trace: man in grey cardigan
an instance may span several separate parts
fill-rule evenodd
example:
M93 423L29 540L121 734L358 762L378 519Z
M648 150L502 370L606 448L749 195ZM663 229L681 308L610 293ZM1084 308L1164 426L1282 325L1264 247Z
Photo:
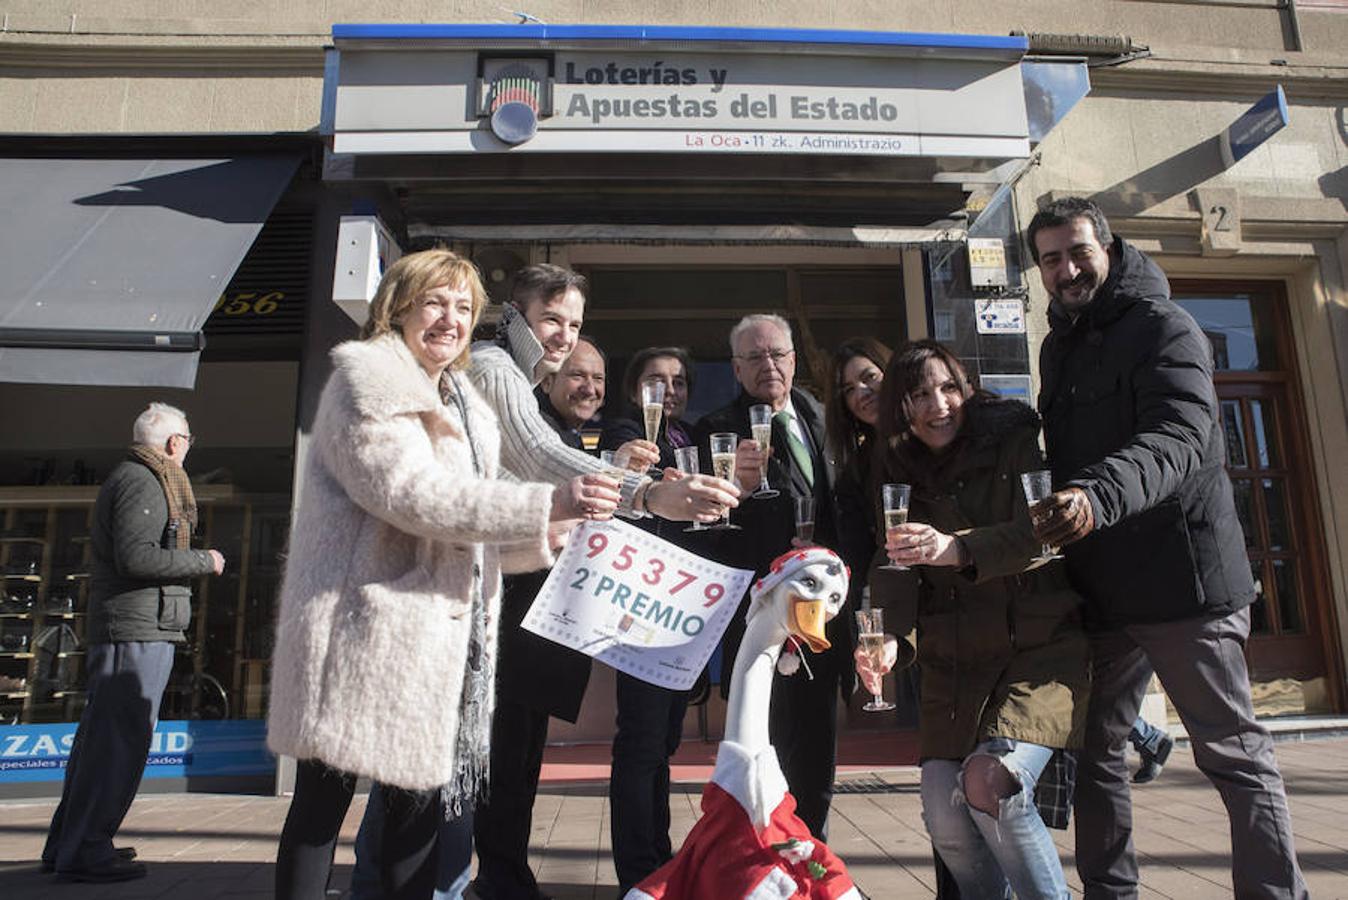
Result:
M568 446L541 415L533 390L545 375L556 373L575 347L584 315L586 279L571 270L549 264L536 264L519 271L512 285L511 302L504 307L496 341L473 344L468 373L471 380L497 414L501 432L501 465L515 478L561 485L575 476L589 474L581 504L593 518L606 518L615 508L603 465L597 458ZM738 490L728 482L703 475L654 482L640 472L659 461L658 449L648 441L633 441L624 446L634 470L622 482L615 511L632 519L654 514L674 521L711 521L738 504Z
M191 611L190 578L223 572L224 558L218 551L190 549L190 537L198 518L194 496L182 464L193 441L185 414L167 404L153 403L134 421L132 449L102 485L95 506L91 537L92 565L85 638L87 699L67 765L61 801L53 817L42 858L43 868L64 881L111 882L144 877L146 870L131 847L115 848L112 841L139 787L158 714L159 704L173 666L175 644L183 642Z

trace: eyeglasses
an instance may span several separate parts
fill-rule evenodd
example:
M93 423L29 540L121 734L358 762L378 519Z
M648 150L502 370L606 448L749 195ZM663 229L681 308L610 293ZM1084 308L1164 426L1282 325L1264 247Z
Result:
M190 447L194 444L195 440L194 436L190 434L176 433L171 436L180 438L186 441Z
M770 359L774 363L780 362L790 355L794 353L794 349L773 349L766 351L761 351L743 355L735 355L734 358L755 366L760 366Z

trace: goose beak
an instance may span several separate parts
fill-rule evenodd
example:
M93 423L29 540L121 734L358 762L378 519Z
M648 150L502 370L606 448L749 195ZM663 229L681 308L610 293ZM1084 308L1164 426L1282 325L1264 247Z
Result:
M790 626L791 633L806 642L811 651L818 653L827 649L832 645L825 635L825 625L828 619L827 601L823 600L809 601L793 596Z

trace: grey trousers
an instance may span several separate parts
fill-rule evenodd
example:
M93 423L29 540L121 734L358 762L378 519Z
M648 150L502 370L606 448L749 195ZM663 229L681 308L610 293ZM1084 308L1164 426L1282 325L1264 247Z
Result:
M1084 748L1080 755L1075 797L1077 866L1088 898L1137 898L1138 868L1134 849L1129 774L1125 758L1126 742L1154 668L1188 732L1196 763L1220 794L1231 824L1233 880L1236 898L1303 898L1309 896L1296 859L1284 786L1268 732L1255 721L1243 648L1249 631L1249 608L1224 617L1207 617L1160 624L1136 625L1091 633L1093 681Z
M52 820L42 858L55 863L58 873L104 864L114 857L113 838L130 808L142 777L163 694L173 667L174 644L166 642L124 642L89 645L86 655L87 701L75 736L65 774L62 797Z

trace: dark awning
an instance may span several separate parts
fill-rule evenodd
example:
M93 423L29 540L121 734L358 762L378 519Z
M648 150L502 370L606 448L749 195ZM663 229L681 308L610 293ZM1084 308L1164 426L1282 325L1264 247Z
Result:
M286 154L213 159L0 158L0 328L0 381L64 384L193 387L204 323L296 170L299 156Z

